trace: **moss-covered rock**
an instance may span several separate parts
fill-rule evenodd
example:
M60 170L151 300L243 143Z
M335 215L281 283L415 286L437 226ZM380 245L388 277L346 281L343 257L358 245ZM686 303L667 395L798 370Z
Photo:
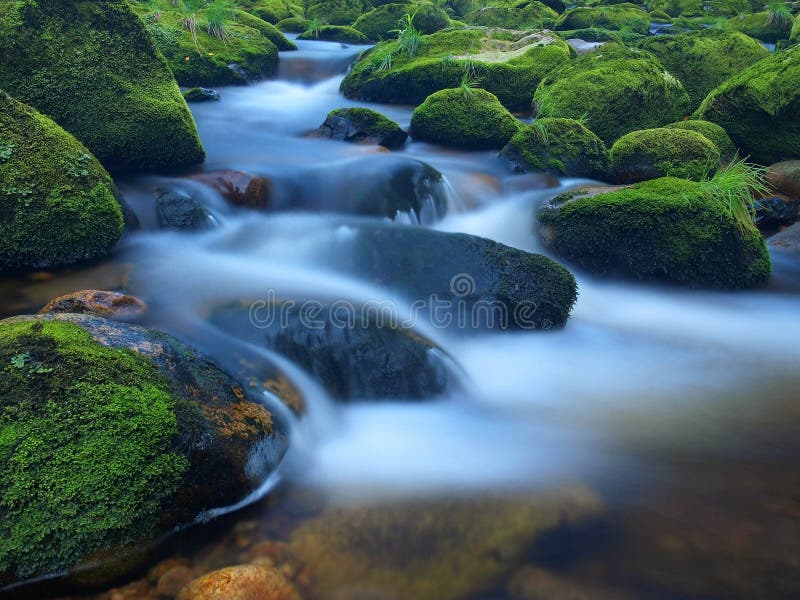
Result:
M751 288L768 282L771 270L770 258L761 234L754 228L741 229L726 203L710 196L699 183L668 177L593 196L585 196L580 191L564 194L539 212L538 218L542 242L557 255L583 269L599 275L613 275L637 279L669 281L692 287L727 288Z
M236 4L249 13L252 14L269 23L274 24L286 19L293 18L302 17L304 13L304 9L302 5L302 1L294 2L290 0L237 0Z
M450 20L446 12L429 2L421 2L413 4L401 3L392 3L379 6L358 18L352 26L360 31L369 39L373 41L392 39L397 37L401 19L406 15L413 15L412 23L417 30L424 34L430 34L450 26Z
M291 33L303 33L308 29L311 23L310 21L302 17L292 17L279 21L275 26L281 31Z
M470 25L520 30L541 29L547 24L554 23L558 16L556 11L542 3L534 0L519 7L513 6L488 6L470 12L463 16L463 20Z
M524 128L514 135L501 152L501 156L510 162L516 170L524 172L535 171L545 171L559 175L602 179L607 177L609 168L608 152L604 143L598 137L579 122L571 119L543 118Z
M650 25L650 16L642 9L631 4L597 7L578 7L568 10L556 22L554 27L558 30L574 30L595 27L613 30L630 30L641 35L647 35Z
M0 322L0 511L0 585L89 566L92 561L114 560L178 526L189 524L206 510L235 504L258 487L285 451L285 438L278 433L269 412L261 403L250 400L236 382L205 359L167 335L87 315L55 314L33 317L21 317ZM112 576L114 569L107 566L103 576Z
M360 31L348 26L328 25L324 25L317 28L307 30L299 35L297 39L306 40L313 40L337 42L345 44L369 44L369 40Z
M521 127L521 123L504 108L496 96L484 90L459 88L439 91L431 95L414 111L411 121L412 136L417 139L465 149L487 149L503 147Z
M215 101L219 101L222 97L218 91L212 89L200 87L193 87L183 92L183 96L187 103L191 103Z
M157 0L155 4L135 4L133 9L141 16L157 45L167 60L172 71L179 84L192 87L197 86L243 85L250 81L272 76L277 73L279 59L277 41L283 49L293 49L295 45L268 23L252 15L230 9L223 20L222 28L213 36L209 31L208 6L192 12L182 4L174 5L168 0ZM187 19L195 23L194 34L186 25Z
M727 22L727 27L733 31L737 31L764 42L775 43L781 40L785 40L789 38L792 28L792 20L773 20L769 12L757 12L759 13L744 14L734 17Z
M792 29L790 33L790 42L795 43L800 42L800 14L795 19Z
M724 163L728 162L735 156L737 149L728 135L723 128L716 124L709 121L705 121L688 119L665 125L666 128L682 129L694 131L701 134L713 143L717 148L720 154L720 160Z
M365 108L342 108L330 112L319 130L320 134L324 136L345 141L366 142L378 144L391 149L401 147L405 142L408 136L396 123L378 112Z
M660 63L648 53L624 48L610 43L563 65L545 78L535 91L534 102L540 116L583 119L586 126L609 145L630 131L661 126L682 119L689 107L689 98L680 81L666 71Z
M714 122L723 127L745 156L749 156L752 161L767 165L784 160L800 157L800 47L775 53L728 80L710 92L693 117Z
M430 95L439 90L458 87L464 78L479 79L482 87L496 95L505 106L511 109L528 110L533 91L545 75L570 58L571 50L565 41L550 33L527 34L497 30L473 28L469 29L441 31L421 38L418 54L411 56L394 40L381 43L364 55L344 80L341 89L347 97L377 102L418 105Z
M703 0L649 0L647 3L648 8L652 11L664 13L671 17L677 17L684 14L686 17L697 16L705 14Z
M374 5L368 0L310 0L306 5L305 17L311 20L315 19L322 24L348 26L354 23L358 17L372 9Z
M60 266L105 255L122 234L123 219L120 207L115 199L113 181L96 159L73 137L49 119L0 91L0 272L12 268L36 268Z
M641 47L654 54L668 71L680 79L686 89L691 101L692 109L697 108L709 92L729 78L739 73L756 62L768 56L769 52L759 43L746 35L715 30L705 30L670 36L657 36L649 38Z
M712 142L700 133L685 129L663 128L655 128L628 133L615 142L610 151L611 171L615 180L621 183L633 183L668 176L699 181L716 172L720 162L720 152Z
M52 118L84 144L108 168L159 169L193 164L203 161L204 155L193 119L167 66L141 24L124 0L93 1L61 0L47 3L40 0L15 0L0 4L0 88Z

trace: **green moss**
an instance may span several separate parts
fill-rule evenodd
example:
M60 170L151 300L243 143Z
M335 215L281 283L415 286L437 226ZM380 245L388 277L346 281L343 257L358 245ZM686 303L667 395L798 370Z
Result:
M579 39L591 42L613 42L623 45L622 37L619 32L613 32L609 30L600 28L586 28L588 29L568 30L563 30L556 32L564 39Z
M367 12L373 8L372 4L367 0L310 0L306 5L305 17L311 20L315 19L324 24L349 26L353 24L359 16Z
M649 32L650 22L650 16L640 8L631 5L617 6L589 7L576 7L564 13L555 23L555 30L571 30L597 27L612 30L627 29L644 36Z
M236 11L235 16L236 23L249 27L257 31L272 42L279 51L290 51L297 50L297 46L290 40L283 35L280 30L273 25L256 16L243 11Z
M240 12L235 12L225 27L228 39L220 39L208 33L205 9L192 13L179 6L173 6L169 0L151 0L150 4L135 4L134 8L146 23L159 49L165 57L178 83L186 87L205 86L241 85L253 80L272 76L277 73L279 59L278 48L272 40L276 40L283 49L291 49L294 45L266 22L251 15L245 16ZM195 36L184 24L186 18L193 18L197 24Z
M673 178L662 178L592 197L572 199L558 206L547 207L540 212L538 218L544 243L559 256L592 273L622 276L636 279L669 281L693 287L730 288L750 288L765 284L770 277L771 263L763 238L757 231L741 232L727 206L707 195L699 183Z
M292 17L279 21L276 25L277 28L282 31L292 33L303 33L308 29L311 22L302 17Z
M289 0L237 0L235 3L248 13L252 14L269 23L274 24L286 19L297 17L302 17L304 10L302 6L302 2L293 2Z
M514 135L502 151L502 156L511 162L519 170L526 172L534 170L545 171L559 175L603 179L608 175L609 161L606 145L593 133L577 121L569 119L551 119L543 118L524 128Z
M795 19L790 35L790 40L792 43L796 43L800 42L800 14Z
M651 10L649 13L652 22L665 24L672 22L672 17L665 12L658 10Z
M778 23L774 24L770 23L769 12L758 12L758 13L739 15L731 19L727 22L727 26L730 30L737 31L768 43L775 43L781 40L788 39L792 28L791 23L782 24Z
M85 330L68 323L27 321L0 324L0 514L0 573L20 578L67 569L96 552L135 542L150 535L157 524L163 506L176 491L189 462L172 447L178 431L175 406L164 379L145 357L127 350L116 350L97 344Z
M680 79L689 94L692 107L696 108L712 89L756 62L768 56L769 52L758 42L740 33L729 33L716 30L706 30L698 32L691 32L673 36L659 36L649 38L641 47L654 54L668 71Z
M692 120L685 120L670 124L664 126L667 128L684 129L698 132L712 142L718 148L722 162L729 162L738 151L728 135L723 128L716 124L708 121Z
M0 86L15 97L47 114L84 144L108 168L155 169L200 163L204 156L193 119L170 72L141 23L123 0L93 1L61 0L52 3L39 0L15 0L0 4Z
M694 118L711 121L723 127L743 153L753 161L766 165L800 156L800 48L796 48L774 53L712 90L696 112Z
M298 36L298 39L305 40L316 40L337 42L347 44L368 44L369 40L359 31L349 26L324 25L312 31L307 31Z
M428 2L412 3L393 3L380 6L359 17L352 26L363 33L368 39L376 41L396 38L400 20L407 14L414 15L413 24L422 34L430 34L450 26L450 20L445 12L440 8Z
M375 139L386 142L387 147L392 147L396 145L402 145L407 136L396 122L373 110L359 107L360 108L342 108L331 111L328 115L327 119L339 117L347 120L352 123L359 132L359 138Z
M521 33L479 29L442 31L422 37L418 54L412 58L402 51L397 41L389 41L381 43L364 55L344 80L341 89L347 97L376 102L417 105L436 91L459 86L465 73L480 80L481 87L496 95L505 106L513 110L528 110L533 91L545 75L570 58L570 46L557 37L546 33L527 37Z
M668 176L699 181L713 174L718 169L720 162L720 152L712 142L700 133L685 129L663 128L655 128L628 133L615 142L610 151L611 169L615 179L621 183L631 183Z
M114 197L113 184L108 174L83 145L48 118L0 92L0 146L4 151L0 160L0 271L9 268L29 268L59 266L103 255L114 245L121 235L123 222L120 208Z
M648 8L655 12L660 12L670 17L677 17L684 14L686 17L704 15L704 4L703 0L649 0L647 3Z
M480 8L464 15L464 21L471 25L526 30L538 28L542 28L545 23L553 23L558 17L558 12L538 1L526 3L523 7L507 7L501 6Z
M483 149L502 148L521 127L520 122L503 107L496 96L484 90L478 89L450 89L438 91L426 99L413 113L411 122L412 136L416 139L467 149Z
M565 64L544 79L535 91L534 102L541 117L585 118L585 125L609 145L629 131L660 126L681 119L688 110L689 98L681 83L666 71L649 53L627 49L616 44L607 44Z

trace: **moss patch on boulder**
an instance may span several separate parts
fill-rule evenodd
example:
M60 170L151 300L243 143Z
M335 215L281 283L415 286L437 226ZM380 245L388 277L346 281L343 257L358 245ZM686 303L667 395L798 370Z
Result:
M396 123L383 115L373 110L365 108L341 108L330 112L319 131L321 135L345 141L368 142L378 144L391 149L400 147L404 144L408 136Z
M545 78L535 91L534 100L539 116L583 119L586 126L609 145L630 131L661 126L681 119L689 110L689 98L681 82L673 76L649 53L625 48L616 44L609 43L561 66Z
M521 127L521 123L504 108L496 96L483 89L454 89L442 90L431 95L413 113L411 123L412 136L417 139L465 149L487 149L503 147Z
M464 15L463 20L470 25L489 27L497 27L515 30L523 30L540 29L555 22L559 14L553 9L538 1L523 3L523 6L489 6L477 9Z
M114 196L114 186L107 172L82 144L47 117L0 92L0 272L7 269L57 267L104 255L119 239L123 226L122 212Z
M569 10L562 15L555 24L555 30L569 30L582 29L594 27L612 30L630 30L641 35L647 35L650 25L650 16L639 7L629 4L597 7L577 7Z
M558 175L602 179L608 176L609 164L608 152L604 143L592 132L579 122L571 119L543 118L525 127L515 134L501 152L501 156L510 162L516 170L524 172L537 171L545 171Z
M756 13L739 15L734 17L727 22L727 26L730 30L737 31L764 42L771 43L775 43L779 41L788 39L791 33L792 25L791 21L775 21L770 18L770 13L766 12L758 12Z
M711 121L721 126L729 135L745 156L760 164L767 165L784 160L800 157L800 48L796 47L785 51L777 52L762 60L712 90L695 113L694 118Z
M690 130L701 134L713 143L717 148L720 154L721 162L728 162L735 156L737 149L724 129L715 123L708 121L695 120L689 119L666 125L664 127L669 128Z
M193 119L167 66L141 23L123 0L44 2L40 0L15 0L0 4L0 87L15 97L48 115L85 145L107 168L160 169L200 163L205 157Z
M313 40L337 42L345 44L369 44L369 40L360 31L348 26L328 25L324 25L312 30L307 30L298 36L298 39L305 40Z
M361 32L369 39L376 42L382 40L397 38L401 20L406 15L413 15L412 23L417 30L424 34L430 34L450 26L450 19L445 11L429 2L411 3L391 3L380 6L360 16L352 26Z
M315 19L322 24L348 26L354 23L358 17L372 9L373 5L367 0L310 0L306 4L305 17L311 20Z
M557 255L579 267L595 274L627 277L634 279L668 281L692 287L715 288L750 288L765 284L771 275L771 262L763 239L755 227L744 232L738 225L726 204L709 196L699 183L668 177L645 182L615 191L582 197L580 190L558 197L538 214L542 242Z
M712 142L700 133L686 129L662 128L635 131L627 134L615 142L610 151L611 170L615 181L622 183L632 183L669 176L699 181L713 174L720 165L720 152Z

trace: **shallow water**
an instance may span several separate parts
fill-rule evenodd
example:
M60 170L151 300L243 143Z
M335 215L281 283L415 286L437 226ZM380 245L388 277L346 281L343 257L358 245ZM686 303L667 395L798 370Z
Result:
M565 330L545 333L489 333L459 336L422 322L416 328L446 352L460 368L463 389L446 398L420 403L388 402L335 405L319 386L274 354L260 352L288 373L308 401L308 416L293 422L292 448L279 475L291 485L316 489L327 501L342 506L454 495L466 499L486 492L554 489L566 482L586 483L602 498L605 509L597 529L574 532L530 559L594 590L616 589L635 597L774 598L800 595L800 466L797 395L800 329L797 272L776 262L776 284L767 290L739 293L692 292L651 285L602 281L577 272L581 295ZM222 101L192 106L209 157L202 170L236 169L271 177L288 212L271 214L236 211L214 192L183 175L124 178L118 183L140 218L144 229L126 238L109 261L49 276L0 282L4 314L35 310L56 294L83 288L122 289L145 300L150 308L142 322L178 334L224 363L223 344L244 344L205 322L211 306L261 298L271 290L279 296L390 300L405 311L409 302L385 288L325 265L356 217L325 215L367 180L401 160L421 160L444 173L449 213L435 229L475 234L526 250L541 251L531 227L535 207L577 182L511 174L494 152L456 152L413 141L395 154L309 136L333 108L366 104L344 100L337 91L344 72L361 49L322 42L298 42L300 52L283 54L282 78L245 87L221 89ZM220 227L202 235L157 231L152 189L171 188L190 190L213 214ZM376 107L406 128L412 115L409 107ZM266 501L240 518L270 522L273 504ZM235 519L204 541L224 547ZM210 547L189 546L174 551L197 558ZM489 596L478 597L504 598L502 582Z

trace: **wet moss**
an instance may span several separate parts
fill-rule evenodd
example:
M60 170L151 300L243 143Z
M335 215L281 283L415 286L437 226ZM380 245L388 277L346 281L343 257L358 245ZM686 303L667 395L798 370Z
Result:
M670 124L664 126L667 128L684 129L694 131L703 135L715 145L720 153L722 162L729 162L738 151L728 135L723 128L716 124L709 121L693 120L685 120Z
M400 128L398 124L380 113L370 109L357 107L358 108L342 108L331 111L328 115L325 123L328 124L337 119L344 119L348 124L348 129L354 132L354 136L346 139L363 140L375 140L380 144L390 148L400 147L407 140L407 134Z
M608 152L604 143L598 137L579 122L571 119L553 119L543 118L530 125L525 127L515 134L503 149L501 155L512 163L515 169L525 172L534 171L546 171L557 175L603 179L608 176L609 164Z
M565 202L555 201L538 214L542 240L554 253L581 268L596 274L619 276L636 279L669 281L692 287L715 288L751 288L765 284L770 278L771 264L763 237L755 230L741 231L726 204L707 195L699 183L667 177L591 197L576 197L575 193Z
M446 12L429 2L411 3L391 3L380 6L360 16L352 26L360 31L370 40L377 41L396 38L400 20L407 14L414 15L413 24L422 34L430 34L450 26L450 20Z
M175 492L189 463L172 447L178 431L174 400L164 379L145 357L127 350L116 350L100 345L84 330L70 323L27 321L0 324L0 513L0 578L18 579L68 569L93 553L137 541L150 535L159 520L163 506Z
M309 30L299 35L297 39L306 40L316 40L337 42L347 44L368 44L369 40L360 31L348 26L324 25L312 31Z
M306 3L305 17L311 20L317 19L321 24L348 26L353 24L359 16L367 12L373 8L372 4L367 0L311 0Z
M297 50L297 46L292 41L287 38L272 24L258 17L243 11L235 11L235 19L236 23L252 28L260 33L272 42L279 51L290 51Z
M44 2L40 0L15 0L0 4L0 87L53 119L82 142L108 168L155 169L181 166L202 162L204 154L193 119L170 72L141 23L123 0L91 1L63 0Z
M658 36L649 38L641 47L654 54L668 71L680 79L689 95L693 109L697 107L712 89L756 62L768 56L769 52L759 43L746 35L715 30L706 30L671 36Z
M790 35L790 42L795 43L800 42L800 14L795 19Z
M304 33L309 27L310 21L302 17L291 17L277 22L276 26L280 31L292 33Z
M800 48L795 48L775 53L753 65L712 90L695 113L694 118L706 120L719 124L726 131L745 156L758 163L766 165L800 156Z
M249 13L254 15L272 24L276 24L285 19L296 17L302 17L304 10L301 2L293 2L289 0L237 0L236 4Z
M615 142L610 151L611 170L615 180L621 183L631 183L668 176L699 181L713 174L720 165L720 152L712 142L700 133L686 129L663 128L634 131L627 134Z
M585 119L584 124L608 145L630 131L655 127L679 120L686 114L689 107L689 98L682 84L673 76L649 53L625 48L616 44L609 43L561 66L546 77L536 89L534 103L540 116Z
M621 5L594 7L576 7L565 12L555 23L555 30L570 30L590 28L594 27L612 30L630 30L641 35L645 35L649 32L650 22L650 16L640 8L629 4Z
M428 97L414 112L411 121L412 136L416 139L467 149L483 149L502 148L520 128L522 124L503 107L496 96L484 90L478 89L450 89L437 92Z
M103 255L116 243L122 232L123 221L121 210L114 196L114 186L108 174L94 157L73 137L45 116L0 92L0 271L9 268L33 268L59 266Z
M738 15L729 20L726 25L730 30L737 31L764 42L775 43L781 40L785 40L789 38L792 27L791 23L774 23L770 21L770 16L768 12L758 12L756 13Z
M554 24L559 14L553 9L538 1L525 3L521 6L487 6L470 12L463 16L463 20L470 25L522 30L540 29L545 26Z

